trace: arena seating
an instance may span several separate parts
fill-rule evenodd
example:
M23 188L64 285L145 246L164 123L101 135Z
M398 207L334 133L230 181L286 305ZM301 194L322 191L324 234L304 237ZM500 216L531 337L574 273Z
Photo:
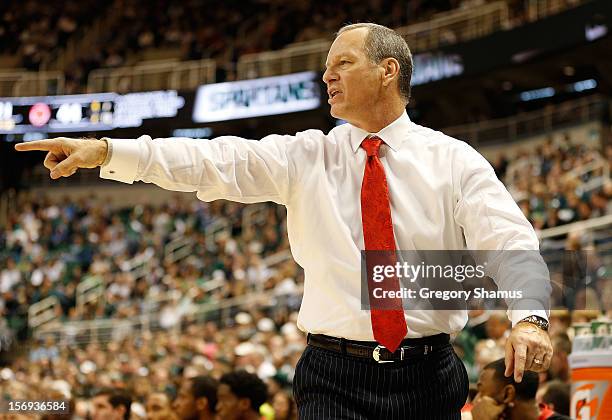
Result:
M276 411L275 419L296 418L290 390L296 364L307 342L295 325L305 277L300 267L292 260L287 239L285 209L272 203L249 205L220 201L205 204L186 194L134 206L91 193L77 199L41 182L44 193L21 191L11 202L4 225L0 224L0 360L0 390L5 398L34 400L54 396L72 400L75 417L88 418L91 398L103 387L125 390L133 397L132 418L144 420L146 399L156 391L175 398L183 380L201 375L219 376L242 368L254 373L268 384L269 400L262 414ZM150 59L195 60L212 58L218 67L217 81L240 78L235 66L242 56L328 37L344 22L369 20L379 10L390 10L376 21L394 27L421 22L438 13L487 6L487 0L410 1L406 7L388 0L340 0L332 6L326 1L229 1L223 9L208 0L182 2L131 0L105 2L62 0L62 7L40 7L32 1L7 0L0 4L0 63L35 70L51 65L65 70L68 83L65 93L84 91L91 70L133 65ZM543 251L588 251L590 258L583 277L587 279L572 310L552 310L550 331L556 354L549 372L541 376L541 390L569 380L568 357L571 350L571 323L589 321L603 314L612 317L612 231L612 184L609 171L612 164L612 146L598 139L586 141L573 130L562 131L559 127L580 126L574 119L559 121L553 119L537 140L512 138L510 143L488 148L497 139L477 138L472 144L483 153L539 235ZM485 364L504 356L504 344L511 327L503 311L470 310L468 326L452 340L474 383ZM557 11L578 4L581 0L538 1L507 0L511 26L538 18L525 5L556 3ZM97 34L84 50L70 47L84 32ZM278 398L288 402L287 415L272 407ZM457 42L456 34L447 31L443 42ZM591 133L585 119L582 131ZM93 170L88 174L99 181Z
M74 0L63 0L51 3L42 4L33 0L19 1L6 0L0 4L0 14L2 18L0 22L0 62L13 62L14 67L23 67L29 70L38 70L43 61L52 57L57 51L65 47L69 38L79 34L81 29L91 24L107 7L109 3L89 0L82 1Z
M428 43L422 47L427 48L468 40L473 37L538 19L579 4L585 0L533 2L520 0L499 0L493 3L506 4L501 15L496 14L483 21L462 21L461 12L467 10L471 13L493 4L484 0L445 0L408 2L403 8L401 3L384 0L355 1L343 0L332 5L323 1L302 1L287 3L275 1L229 2L226 8L216 8L207 0L174 3L164 0L149 2L141 0L115 0L112 4L88 1L82 9L83 2L65 0L62 7L37 7L31 1L5 1L0 7L3 18L0 30L0 69L24 68L28 70L59 70L65 74L59 82L56 72L40 74L41 80L48 80L51 91L38 91L32 94L76 93L85 92L91 70L151 63L154 71L160 64L185 60L214 59L217 82L253 76L253 63L246 61L241 68L238 64L241 57L321 40L325 51L327 39L344 23L370 20L377 15L377 22L395 28L401 27L417 51L422 40L436 38L434 46ZM413 37L409 25L426 21L435 15L439 23L435 28L427 26ZM138 73L139 68L122 67L121 74ZM23 83L22 75L15 74L14 84ZM167 66L161 66L162 74L168 71ZM458 21L452 15L459 11ZM201 83L211 82L207 76ZM428 34L435 29L435 36Z
M183 194L170 199L148 199L149 205L123 206L90 194L77 198L61 195L58 189L46 194L24 193L11 206L7 223L0 230L0 346L17 348L29 342L29 351L17 356L2 372L8 394L28 398L40 397L50 388L60 388L84 408L87 400L101 386L131 389L140 405L151 392L162 391L174 396L182 377L225 372L244 367L267 379L273 397L279 388L289 384L305 338L295 327L304 275L289 256L283 207L270 203L248 205L226 202L203 203ZM569 323L612 313L612 283L609 268L612 257L610 224L612 195L609 171L612 160L612 147L592 136L592 122L501 146L485 146L480 150L489 158L497 174L541 236L543 250L590 250L591 260L580 302L572 313L565 310L553 312L553 336L560 352L568 346ZM485 364L501 356L509 325L503 313L473 310L467 327L454 340L473 382ZM566 380L567 354L555 362L549 379ZM155 351L142 353L142 347Z

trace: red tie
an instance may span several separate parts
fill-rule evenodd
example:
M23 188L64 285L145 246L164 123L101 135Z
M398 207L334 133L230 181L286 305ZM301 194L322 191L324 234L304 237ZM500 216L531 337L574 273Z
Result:
M393 251L383 253L382 259L376 256L376 264L383 260L385 264L395 265L396 261L394 234L389 199L389 191L383 166L378 155L382 140L376 136L364 140L360 146L367 152L367 157L361 191L361 206L364 241L366 251ZM370 274L372 272L373 258L366 258L371 318L374 339L392 352L396 350L405 336L407 330L401 298L378 299L374 302L373 289L377 287L386 290L399 290L399 282L397 277L388 278L380 283L375 283Z

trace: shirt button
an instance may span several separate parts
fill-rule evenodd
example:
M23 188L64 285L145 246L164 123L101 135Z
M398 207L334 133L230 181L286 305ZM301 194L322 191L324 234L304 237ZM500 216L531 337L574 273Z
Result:
M110 174L114 174L115 172L116 171L112 170L111 169Z

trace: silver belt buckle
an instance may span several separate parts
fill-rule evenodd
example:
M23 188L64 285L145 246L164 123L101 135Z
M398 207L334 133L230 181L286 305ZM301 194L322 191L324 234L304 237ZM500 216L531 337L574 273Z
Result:
M391 360L380 360L380 351L381 349L385 349L385 347L381 345L378 345L373 351L372 356L374 360L378 363L392 363L395 361ZM401 349L401 360L403 360L404 353L404 349L402 347Z

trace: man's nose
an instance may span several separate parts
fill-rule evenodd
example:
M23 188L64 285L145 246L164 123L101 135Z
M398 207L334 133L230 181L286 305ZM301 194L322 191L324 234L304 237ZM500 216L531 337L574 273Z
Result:
M326 83L327 84L333 81L337 80L337 76L328 69L325 71L322 78L325 84Z

